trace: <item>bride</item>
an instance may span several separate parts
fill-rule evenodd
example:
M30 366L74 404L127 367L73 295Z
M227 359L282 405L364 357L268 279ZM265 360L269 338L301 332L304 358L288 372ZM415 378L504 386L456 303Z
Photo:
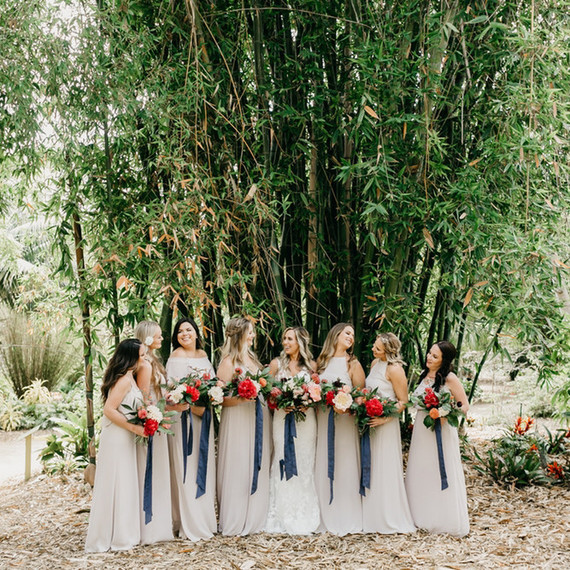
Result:
M270 475L270 506L265 530L269 532L295 534L309 534L317 530L320 520L318 503L314 481L314 473L316 438L316 423L315 410L311 408L306 410L306 420L296 422L295 451L298 475L287 480L285 476L281 477L280 461L284 458L284 434L286 410L275 410L273 418L273 436L274 452ZM302 373L307 374L307 381L316 367L309 349L309 334L304 327L290 327L285 330L282 338L283 350L280 356L270 363L270 373L279 382Z

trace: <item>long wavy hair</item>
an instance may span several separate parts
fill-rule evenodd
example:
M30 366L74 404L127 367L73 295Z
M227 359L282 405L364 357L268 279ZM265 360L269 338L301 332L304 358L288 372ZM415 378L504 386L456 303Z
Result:
M108 363L103 376L101 390L103 402L106 402L109 392L119 379L123 376L130 370L134 369L138 361L140 349L142 342L135 338L130 338L120 342Z
M308 331L303 327L298 326L294 327L289 327L284 330L282 338L283 340L287 332L292 331L295 337L299 347L299 367L311 371L311 362L313 358L309 347L310 343L310 337ZM280 353L279 360L279 366L281 370L287 370L290 362L290 358L284 350Z
M346 327L350 327L354 330L352 323L341 322L333 326L327 335L322 349L317 360L317 372L320 373L326 368L330 360L334 355L339 335ZM347 349L347 353L349 356L349 362L354 359L353 350L353 345Z
M194 329L196 333L196 350L199 350L203 348L203 344L198 325L192 318L188 317L184 317L179 319L174 328L171 341L172 343L173 351L182 346L178 340L178 336L181 325L185 323L189 323Z
M405 363L400 355L401 346L401 342L396 335L390 332L385 333L381 333L378 335L376 340L380 340L383 346L386 358L388 364L398 364L404 367Z
M249 331L249 327L253 325L252 321L245 317L236 317L227 322L225 333L226 338L221 350L220 361L228 356L234 366L241 365L245 365L248 356L260 369L262 366L254 352L248 347L247 340L247 336Z
M152 370L151 379L151 385L158 397L161 397L161 391L160 384L166 377L166 370L160 359L148 345L148 350L146 356L147 360L151 363ZM138 323L134 331L135 337L143 343L149 337L154 337L157 331L161 331L160 325L154 321L146 320Z
M442 355L442 361L439 369L437 369L433 389L438 393L440 389L445 384L447 377L453 370L453 365L452 363L456 356L457 352L455 346L451 343L447 341L439 341L435 343L441 351ZM426 364L420 376L420 383L429 371Z

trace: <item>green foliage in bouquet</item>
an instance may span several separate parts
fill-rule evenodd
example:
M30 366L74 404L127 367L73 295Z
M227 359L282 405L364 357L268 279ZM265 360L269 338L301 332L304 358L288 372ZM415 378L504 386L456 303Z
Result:
M354 415L356 424L359 432L362 435L366 430L370 429L369 423L372 418L377 417L391 417L398 416L397 402L391 399L379 396L376 388L371 390L354 388L352 391L353 402L350 408L350 412Z

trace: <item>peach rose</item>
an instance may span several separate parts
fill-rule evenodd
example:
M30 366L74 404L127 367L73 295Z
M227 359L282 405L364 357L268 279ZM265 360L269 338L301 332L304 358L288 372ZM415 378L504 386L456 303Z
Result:
M434 420L440 417L440 414L438 409L436 408L431 408L429 412L429 416Z

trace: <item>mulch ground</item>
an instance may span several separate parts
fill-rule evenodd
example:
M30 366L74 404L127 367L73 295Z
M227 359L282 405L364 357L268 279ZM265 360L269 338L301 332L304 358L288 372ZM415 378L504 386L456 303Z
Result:
M461 539L419 531L411 535L352 535L341 538L327 534L302 537L262 534L238 538L217 536L206 542L194 543L178 539L170 542L135 548L130 551L88 554L83 551L92 489L77 474L66 478L41 476L24 483L0 487L0 568L50 569L71 568L147 569L186 568L215 570L219 568L239 569L310 568L374 569L379 568L448 568L459 569L482 568L521 568L570 569L570 492L564 487L533 487L521 490L498 487L465 464L471 528L469 536Z

